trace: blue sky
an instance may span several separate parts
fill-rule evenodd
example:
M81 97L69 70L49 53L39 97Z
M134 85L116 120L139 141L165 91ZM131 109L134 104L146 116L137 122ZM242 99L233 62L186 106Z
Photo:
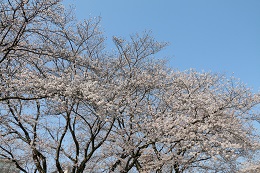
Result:
M199 71L210 71L216 73L223 73L229 76L233 73L235 77L239 78L255 91L259 91L260 87L260 0L66 0L66 2L74 4L76 11L76 16L79 20L98 16L102 17L101 25L108 40L109 47L112 36L120 36L127 39L130 34L141 33L144 31L152 31L154 37L159 41L166 41L171 44L157 56L168 57L170 66L176 69L183 70L193 68Z

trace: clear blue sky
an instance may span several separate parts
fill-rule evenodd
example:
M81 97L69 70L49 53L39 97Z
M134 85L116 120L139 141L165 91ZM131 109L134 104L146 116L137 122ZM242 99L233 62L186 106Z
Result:
M239 78L250 87L254 87L254 91L259 91L260 87L260 0L66 0L66 2L75 4L77 18L81 19L98 16L102 17L101 24L105 32L106 39L111 40L112 36L120 36L127 39L130 34L147 30L151 30L155 38L159 41L166 41L171 44L157 56L164 56L170 58L170 66L182 70L193 68L199 71L208 71L227 74L229 77L233 72L235 77Z

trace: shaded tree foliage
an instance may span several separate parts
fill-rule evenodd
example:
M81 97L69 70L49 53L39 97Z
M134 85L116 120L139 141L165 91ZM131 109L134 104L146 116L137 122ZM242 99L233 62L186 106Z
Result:
M1 0L0 5L0 134L0 157L11 161L24 173L43 173L55 171L63 173L68 165L73 173L94 172L170 172L178 173L185 172L236 172L249 170L256 167L250 159L254 152L259 149L259 135L254 130L252 124L254 120L259 120L259 114L254 112L254 107L260 103L259 94L254 94L240 82L232 78L228 79L221 75L208 73L199 73L193 70L181 72L170 69L165 65L164 61L154 59L153 55L164 48L168 44L155 41L148 32L141 35L136 34L130 37L130 41L126 41L118 37L112 37L116 48L112 52L105 50L104 37L99 27L100 18L95 18L80 22L75 20L70 10L66 11L59 0Z

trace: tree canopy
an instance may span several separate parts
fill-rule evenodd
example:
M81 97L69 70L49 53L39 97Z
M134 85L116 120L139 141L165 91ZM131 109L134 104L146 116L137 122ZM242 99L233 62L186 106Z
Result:
M113 37L115 48L111 51L106 49L105 38L100 27L100 18L94 18L79 22L73 16L71 10L65 10L61 0L1 0L0 5L0 135L0 158L13 162L20 171L26 173L44 173L56 171L62 173L69 167L72 173L95 172L171 172L175 173L202 172L247 172L260 169L257 162L259 158L254 158L255 153L259 151L259 134L254 128L253 123L260 119L259 113L256 108L260 102L260 93L255 94L240 81L220 74L202 73L193 70L179 71L169 68L164 60L154 58L155 54L167 46L167 43L155 41L149 32L131 35L129 42L119 37Z

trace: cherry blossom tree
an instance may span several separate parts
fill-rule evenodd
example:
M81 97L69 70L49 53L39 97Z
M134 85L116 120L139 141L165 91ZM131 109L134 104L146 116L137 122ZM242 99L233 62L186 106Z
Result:
M141 172L231 172L240 171L240 166L238 160L249 155L253 151L258 149L259 145L259 136L253 132L252 124L252 120L259 118L259 114L253 112L252 108L259 103L259 94L254 94L240 82L232 78L228 79L223 76L206 73L199 73L193 70L181 72L164 69L163 65L159 65L153 66L150 64L146 66L146 70L141 72L138 65L133 64L130 69L140 72L130 77L131 85L129 89L134 91L125 96L127 102L122 109L121 114L115 123L115 132L111 133L112 140L107 144L104 152L110 157L112 161L109 166L112 171L123 172L134 170ZM132 53L128 43L116 42L119 52L124 52L131 57ZM135 43L131 46L135 47Z
M65 10L60 0L1 0L0 5L0 73L0 158L6 159L14 163L18 169L25 173L44 173L56 171L62 173L69 167L72 173L95 172L170 172L178 173L185 172L240 172L255 169L257 161L250 159L259 148L259 134L255 131L253 123L260 118L255 107L260 104L260 95L252 93L245 85L237 80L216 74L206 73L201 73L191 70L182 72L168 68L164 60L157 60L153 56L168 44L155 41L149 33L131 35L129 42L119 37L112 37L116 48L111 51L105 50L104 37L99 26L100 18L95 18L79 22L75 19L70 9Z

